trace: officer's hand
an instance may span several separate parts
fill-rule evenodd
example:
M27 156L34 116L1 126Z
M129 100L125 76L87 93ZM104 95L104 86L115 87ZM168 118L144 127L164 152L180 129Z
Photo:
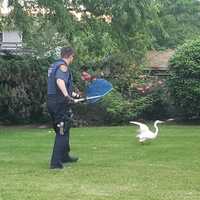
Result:
M65 97L65 102L70 105L74 104L75 103L76 103L74 98L73 98L69 96Z
M81 97L82 96L78 93L72 92L72 97L75 99L80 99Z
M87 97L83 96L79 97L81 98L75 99L74 98L74 102L77 103L85 103L87 101Z

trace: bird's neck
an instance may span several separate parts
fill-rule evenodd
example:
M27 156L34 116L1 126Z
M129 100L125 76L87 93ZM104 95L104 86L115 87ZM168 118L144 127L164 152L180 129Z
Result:
M158 134L158 128L157 123L154 124L155 130L154 136L156 137Z

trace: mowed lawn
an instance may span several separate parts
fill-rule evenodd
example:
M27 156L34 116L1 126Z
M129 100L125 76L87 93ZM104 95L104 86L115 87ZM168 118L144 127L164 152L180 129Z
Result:
M200 126L160 125L160 134L158 138L151 143L146 145L140 145L135 138L137 126L115 127L73 128L71 131L71 141L72 153L80 157L79 163L66 165L63 170L49 170L49 161L54 140L54 134L50 133L50 129L11 127L0 127L0 200L200 200Z

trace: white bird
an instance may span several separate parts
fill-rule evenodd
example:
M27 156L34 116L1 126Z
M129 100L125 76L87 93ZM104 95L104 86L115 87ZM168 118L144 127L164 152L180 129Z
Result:
M154 131L156 132L151 132L153 131L149 130L148 126L142 123L134 121L130 121L130 123L138 125L140 127L139 132L136 137L140 140L138 141L142 143L145 142L147 140L151 140L156 138L158 134L158 128L157 124L160 123L164 123L163 121L157 120L154 122L154 126L156 130Z

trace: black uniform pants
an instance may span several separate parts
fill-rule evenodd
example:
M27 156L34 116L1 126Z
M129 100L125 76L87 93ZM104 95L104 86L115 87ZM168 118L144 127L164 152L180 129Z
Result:
M53 123L53 127L56 135L55 136L55 141L52 154L51 160L51 164L52 166L56 166L62 164L62 161L69 156L70 147L69 136L70 138L70 134L71 120L72 122L71 115L71 110L69 106L65 103L56 102L55 100L48 99L48 110L51 116ZM61 123L59 122L64 122L64 126L63 129L64 129L63 133L60 132L60 128L57 126Z

